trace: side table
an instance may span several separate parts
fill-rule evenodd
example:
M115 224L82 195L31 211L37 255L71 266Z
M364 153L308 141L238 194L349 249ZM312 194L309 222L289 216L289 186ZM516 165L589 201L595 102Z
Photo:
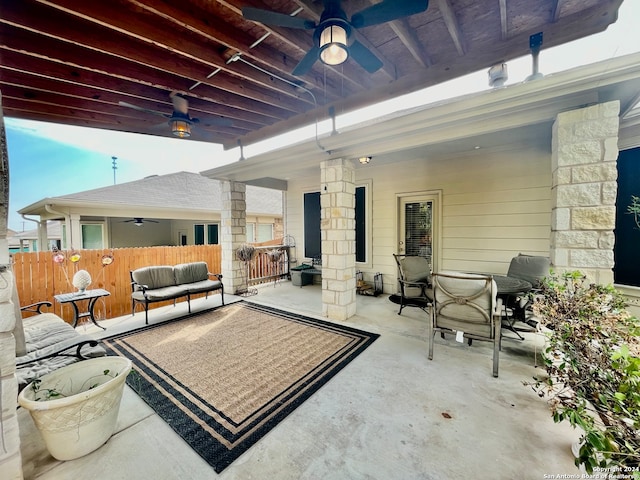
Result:
M59 304L71 303L74 309L74 321L72 327L76 327L79 319L89 317L93 324L105 330L107 328L98 324L94 315L94 309L96 301L100 298L111 295L109 291L102 289L94 289L81 292L77 292L61 294L53 296ZM88 300L87 309L85 312L80 312L78 302Z

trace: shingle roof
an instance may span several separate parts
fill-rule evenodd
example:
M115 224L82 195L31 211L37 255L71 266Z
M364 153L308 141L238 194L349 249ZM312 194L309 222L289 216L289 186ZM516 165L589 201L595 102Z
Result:
M186 210L211 210L218 211L222 210L222 186L220 181L208 178L196 173L186 172L179 172L171 174L148 177L134 181L51 198L59 202L70 201L79 201L89 203L109 203L123 205L147 207L180 207ZM282 215L282 192L275 190L247 185L246 193L247 212L254 214Z

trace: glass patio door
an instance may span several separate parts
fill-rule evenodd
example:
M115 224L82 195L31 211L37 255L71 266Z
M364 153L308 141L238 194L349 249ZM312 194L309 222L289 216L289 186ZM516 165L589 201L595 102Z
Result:
M435 238L436 208L437 196L431 195L418 195L414 196L401 196L399 199L399 221L398 244L398 253L408 255L417 255L422 256L428 259L433 270L434 266Z

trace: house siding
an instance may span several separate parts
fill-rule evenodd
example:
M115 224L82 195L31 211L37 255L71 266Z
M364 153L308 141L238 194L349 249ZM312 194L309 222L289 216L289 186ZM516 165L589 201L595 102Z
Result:
M365 280L371 281L375 272L383 273L384 292L393 293L396 289L396 267L392 254L397 252L398 232L398 195L438 191L442 194L440 238L441 246L440 269L505 274L512 257L520 253L548 256L550 247L551 197L551 166L550 153L538 148L513 147L509 149L473 152L466 156L421 159L417 158L376 166L375 159L368 165L356 169L356 186L370 181L372 198L371 233L371 266L356 263L356 269L364 272ZM304 260L303 229L303 193L321 190L319 170L317 178L290 183L287 195L287 220L289 231L296 239L298 261Z

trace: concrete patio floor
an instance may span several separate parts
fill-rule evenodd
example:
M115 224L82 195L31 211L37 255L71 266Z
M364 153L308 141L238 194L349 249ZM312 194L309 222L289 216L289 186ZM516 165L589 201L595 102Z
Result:
M258 479L262 480L337 479L415 480L420 479L540 479L561 474L580 474L573 462L570 445L579 438L579 433L566 424L554 424L547 403L522 383L542 371L534 367L534 344L539 352L543 339L528 333L525 341L503 339L499 379L491 376L491 344L477 341L471 347L437 336L433 361L428 361L425 315L420 309L406 308L401 316L385 295L378 297L358 297L358 314L344 323L382 335L370 347L219 475L200 457L127 386L123 400L116 433L99 450L77 460L61 462L51 458L27 411L18 410L25 479L51 480L78 478L115 479ZM245 300L321 318L320 286L295 287L287 281L260 287L258 294ZM77 328L102 337L144 325L144 313L102 321L105 332L92 325L82 325ZM150 324L186 314L186 301L174 307L164 307L150 311ZM194 311L220 305L219 294L191 302ZM241 298L225 295L229 301Z

